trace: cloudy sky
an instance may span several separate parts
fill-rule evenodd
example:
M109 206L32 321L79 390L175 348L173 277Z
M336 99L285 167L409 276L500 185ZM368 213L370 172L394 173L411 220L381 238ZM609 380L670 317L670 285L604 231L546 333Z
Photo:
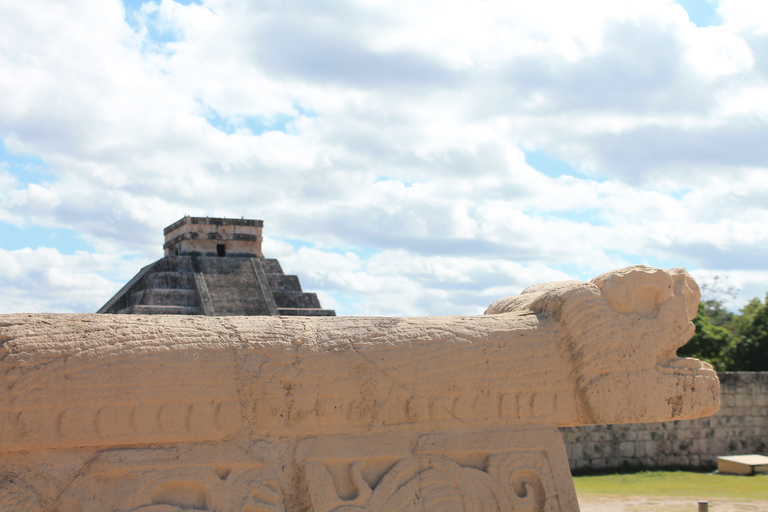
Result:
M323 306L344 314L408 315L478 313L495 300L539 282L590 277L631 264L686 268L701 281L720 276L741 293L728 304L735 309L768 291L768 6L764 0L600 0L474 1L157 0L0 0L0 312L94 312L143 266L162 257L162 229L184 215L253 218L265 220L265 256L278 258L287 272L299 275L305 290L318 292Z

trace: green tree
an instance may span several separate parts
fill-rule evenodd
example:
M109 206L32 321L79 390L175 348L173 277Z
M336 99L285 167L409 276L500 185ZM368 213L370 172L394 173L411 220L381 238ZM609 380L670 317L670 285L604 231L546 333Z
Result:
M736 339L732 331L726 327L732 324L734 315L726 310L720 301L714 300L709 300L699 304L697 315L693 322L696 327L696 332L690 341L678 350L677 354L681 357L693 357L707 361L718 371L728 371L732 365L731 357L732 349Z
M699 314L701 314L703 306L704 313L707 317L712 325L723 327L730 331L734 329L733 322L736 315L725 308L721 300L706 300L699 304Z
M768 371L768 294L764 302L756 298L752 299L741 311L742 315L735 317L733 323L736 337L735 342L730 348L727 354L731 361L730 368L734 371Z

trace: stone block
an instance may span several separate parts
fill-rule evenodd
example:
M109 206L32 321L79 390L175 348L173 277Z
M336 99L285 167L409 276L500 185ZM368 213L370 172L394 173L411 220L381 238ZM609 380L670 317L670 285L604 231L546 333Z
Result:
M558 426L688 419L714 413L720 404L718 376L707 365L671 356L683 336L690 335L698 299L697 287L684 271L630 267L599 276L588 283L570 282L536 285L518 296L497 301L481 316L391 318L270 316L0 315L0 373L6 392L0 396L0 499L18 500L29 510L218 510L388 512L398 510L533 510L560 512L579 510ZM633 440L615 441L630 427L588 428L590 440L580 445L592 468L615 467L638 454ZM668 422L664 441L643 441L646 455L671 447L677 426ZM238 283L212 280L225 293Z
M638 439L638 433L634 431L629 430L621 433L619 437L620 440L629 441L634 441Z
M732 436L740 438L746 438L752 435L753 430L750 426L744 426L740 428L732 428ZM745 423L743 420L738 424L745 425Z
M709 452L713 455L724 455L728 454L730 450L729 445L729 439L724 437L717 437L709 441Z
M748 444L748 441L744 439L732 439L734 438L728 440L728 452L733 453L741 453L745 452Z
M600 443L593 442L589 442L584 444L583 452L585 457L592 460L604 457L603 456L604 445Z
M574 443L570 445L571 453L570 451L569 460L580 460L584 458L584 445L581 443Z
M631 458L635 456L636 449L635 448L635 442L631 441L625 441L620 443L619 448L619 456L626 458Z

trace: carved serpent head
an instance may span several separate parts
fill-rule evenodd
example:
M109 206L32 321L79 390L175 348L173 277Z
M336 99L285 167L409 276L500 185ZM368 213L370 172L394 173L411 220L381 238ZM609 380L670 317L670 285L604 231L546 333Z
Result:
M571 362L571 376L575 384L580 420L584 423L615 423L688 419L714 414L719 408L719 383L716 373L708 363L690 358L677 358L676 351L693 337L695 328L691 320L695 317L700 296L698 286L684 269L662 270L644 266L633 266L603 274L589 282L569 281L537 285L527 289L519 296L501 300L491 306L486 313L496 313L527 310L536 313L542 323L549 322L556 324L559 334L560 349L566 352Z

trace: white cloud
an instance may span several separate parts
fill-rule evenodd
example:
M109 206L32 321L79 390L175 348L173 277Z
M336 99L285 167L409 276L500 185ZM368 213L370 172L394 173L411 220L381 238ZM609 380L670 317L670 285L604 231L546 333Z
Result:
M717 27L695 28L688 28L685 42L688 47L688 59L698 74L711 80L724 76L750 70L754 64L752 53L744 39L732 33L726 27L718 26Z
M765 33L768 29L768 6L764 2L745 0L719 0L718 4L717 11L723 20L725 26L734 31L744 31L749 30L758 33Z
M335 301L334 306L343 314L415 315L478 314L498 298L519 293L528 286L541 282L569 279L565 273L540 264L522 265L506 259L479 259L468 257L424 256L401 250L387 250L362 258L351 252L342 254L310 248L301 248L296 251L284 248L279 257L283 269L289 273L299 273L304 290L320 288Z
M162 228L185 214L259 218L266 220L266 252L300 275L306 290L323 292L345 312L413 314L479 311L499 294L513 293L539 280L592 276L626 263L646 262L728 272L754 272L768 244L766 229L766 164L768 40L759 3L720 0L721 27L696 28L681 7L668 1L504 2L379 2L266 4L231 0L204 0L201 5L162 0L127 13L119 1L71 2L56 6L34 0L0 7L0 137L8 153L38 156L50 171L46 179L31 183L8 162L0 168L0 223L73 229L92 245L92 254L29 259L53 267L38 281L56 292L24 303L30 308L83 308L109 298L99 271L118 284L160 254ZM523 147L562 160L575 170L556 179L526 164ZM78 299L80 279L106 295L90 302ZM136 258L136 270L126 270L121 254ZM8 290L21 289L30 281L21 280Z
M10 251L0 249L0 311L5 313L22 312L94 312L106 302L105 298L117 292L120 287L113 281L101 276L100 273L113 271L120 267L122 262L79 251L72 255L64 255L51 248L41 248Z

